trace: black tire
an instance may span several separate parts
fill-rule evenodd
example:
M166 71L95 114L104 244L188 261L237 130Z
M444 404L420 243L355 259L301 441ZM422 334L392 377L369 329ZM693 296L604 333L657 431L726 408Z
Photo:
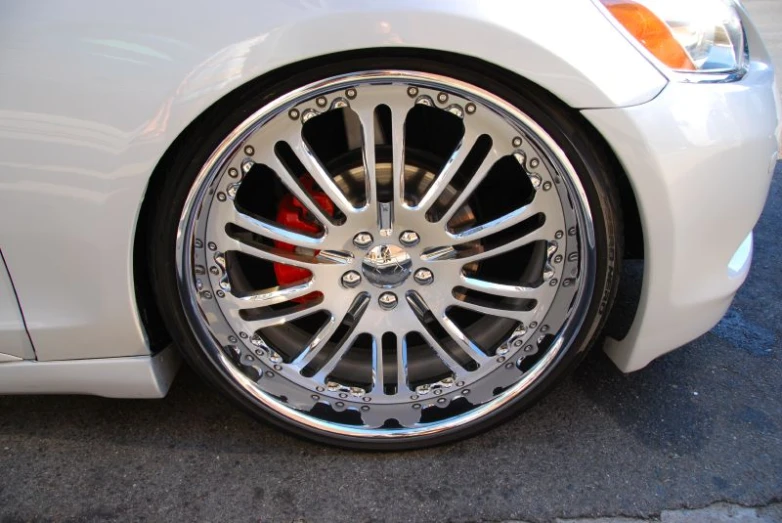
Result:
M394 450L427 447L473 436L509 419L528 408L577 365L598 336L615 297L623 251L621 207L607 147L577 112L543 90L507 72L473 59L438 54L434 57L422 52L385 50L320 58L274 72L231 93L210 108L187 129L158 168L148 194L147 238L151 240L148 270L158 305L173 340L189 364L214 387L258 419L307 439L348 448ZM175 253L177 229L185 200L197 175L211 153L232 130L264 104L282 94L322 78L370 69L401 69L446 75L478 86L506 100L530 116L553 137L573 165L586 194L594 222L597 259L594 291L583 325L567 350L559 356L559 362L527 392L491 414L453 432L419 438L378 442L338 437L325 433L311 431L290 422L263 408L221 371L206 354L183 309L178 286Z

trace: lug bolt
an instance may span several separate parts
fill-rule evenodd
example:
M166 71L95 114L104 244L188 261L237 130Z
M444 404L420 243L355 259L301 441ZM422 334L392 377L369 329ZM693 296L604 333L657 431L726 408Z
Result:
M416 282L422 285L430 285L433 281L433 274L431 270L424 268L417 270L414 274L414 278Z
M372 244L373 238L371 234L365 232L361 232L356 235L353 240L354 245L358 247L363 249L367 247Z
M391 310L395 308L398 304L398 300L397 296L393 293L389 292L385 292L379 296L378 300L380 307L386 310Z
M343 285L348 288L352 288L355 287L361 283L361 276L358 272L354 271L348 271L343 275L341 280Z
M399 238L401 243L406 246L410 247L416 245L420 240L419 235L413 231L408 230L401 233Z

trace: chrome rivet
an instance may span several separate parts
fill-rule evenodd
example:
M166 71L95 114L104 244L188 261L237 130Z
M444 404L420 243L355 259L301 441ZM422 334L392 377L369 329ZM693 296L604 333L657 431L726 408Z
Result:
M348 88L345 93L346 95L349 99L353 99L356 98L357 94L357 93L356 89L352 88Z
M533 168L537 168L539 165L539 160L535 158L533 158L530 162L530 166Z
M518 348L522 346L523 345L523 341L521 338L517 338L512 341L512 345L514 348Z
M540 330L542 332L540 333L545 333L549 331L549 326L547 325L543 325Z
M365 412L370 410L370 407L365 405L366 406L362 406L361 409L362 411L366 411Z
M412 408L417 410L421 409L421 405L419 404L414 404L413 403Z
M398 304L398 300L397 296L393 293L389 292L385 292L378 297L378 302L381 308L385 310L391 310L395 308Z
M448 95L445 93L439 93L437 97L437 98L440 103L444 103L448 101Z
M465 389L461 391L461 394L463 395L467 395L471 392L470 391L469 389Z
M217 247L215 243L213 242L209 242L208 245L209 250L215 251Z
M458 387L460 387L464 386L465 382L464 381L460 381L456 383L457 388Z
M360 284L362 279L361 275L355 271L349 271L342 275L341 279L343 286L349 288L353 288Z
M552 187L552 186L551 182L546 181L542 186L544 191L549 191Z
M216 267L214 266L210 268L210 273L214 275L218 275L220 274L220 270Z
M194 268L194 273L197 275L201 275L205 274L205 269L204 267L200 265L196 265Z
M195 249L196 248L201 248L203 245L202 241L200 239L196 239L194 242Z
M564 287L568 287L572 285L573 281L572 279L567 279L563 280L563 285Z
M529 324L529 328L532 329L533 329L537 328L538 324L537 322L533 322Z
M251 355L246 355L245 357L245 361L250 362L251 362L255 361L255 358Z
M255 352L255 353L257 356L262 357L266 354L265 353L264 351L260 349L256 349Z
M575 227L571 227L568 231L568 233L570 236L574 236L576 233L576 229Z
M274 369L278 371L282 371L282 366L280 365L274 365Z
M560 263L563 261L563 257L562 255L558 255L554 257L554 262L556 263Z
M414 97L417 96L418 92L418 89L415 87L410 87L407 89L407 93L410 97Z
M533 188L537 189L541 185L542 181L541 177L535 174L532 174L528 176L531 184L532 184Z
M216 198L221 202L227 201L226 200L226 194L222 192L218 192Z
M522 144L522 139L519 137L514 137L512 141L512 145L515 147L520 147Z
M291 109L288 114L291 119L296 120L299 118L299 111L296 109Z
M249 145L244 148L244 151L247 156L251 156L254 155L255 151L253 146L252 146Z
M417 233L413 231L408 230L401 233L399 237L400 242L405 246L410 247L415 245L419 243L421 237Z
M239 334L240 338L245 339L249 338L248 337L247 333L243 332L240 332Z
M503 356L502 356L497 359L498 364L499 363L502 363L507 359Z
M219 291L216 291L216 295L220 298L224 298L225 296L225 292L221 290L217 290Z
M564 234L562 231L557 231L555 234L555 238L558 239L559 239L563 238Z
M529 345L524 348L524 352L528 353L533 351L533 349L532 345Z
M344 399L348 397L349 396L345 393L340 393L339 396L340 398Z
M345 406L343 402L338 402L334 405L338 408L343 408Z
M248 159L244 161L243 160L241 167L243 172L246 174L250 172L254 165L254 161Z
M577 261L578 259L578 253L575 252L568 255L568 260L572 262Z
M472 103L468 103L465 108L467 113L470 114L474 114L476 111L476 106Z
M354 245L360 248L364 249L370 246L373 242L373 238L371 234L366 232L362 232L357 234L356 234L353 240Z
M320 396L316 395L311 395L311 399L315 400L313 401L318 401L320 400Z
M235 199L236 195L238 191L239 183L234 183L236 184L232 184L227 187L226 192L229 198L234 199Z
M435 389L434 391L434 395L438 395L442 394L442 390L440 389Z
M549 283L551 287L552 286L556 286L558 283L558 279L554 278L552 279L551 279Z
M316 389L318 392L324 392L325 390L325 388L321 386L316 387Z
M420 399L419 398L419 396L414 394L415 395L411 395L411 399L414 400Z
M365 402L371 402L372 400L372 398L368 396L366 396L361 399Z
M422 285L430 285L433 281L433 274L431 270L424 268L417 270L414 274L414 280L418 283Z
M232 335L228 337L229 342L234 343L235 343L239 340L234 336Z
M238 176L239 173L238 170L234 168L230 168L228 171L228 175L233 178L239 177Z
M327 102L326 98L324 97L318 97L316 100L316 104L321 107L322 107L326 106Z
M211 299L212 297L212 293L208 291L203 291L202 293L202 297L205 299Z
M445 398L441 398L436 401L440 404L442 404L446 403L447 400Z
M513 362L510 362L505 365L505 368L510 369L514 367L514 366Z

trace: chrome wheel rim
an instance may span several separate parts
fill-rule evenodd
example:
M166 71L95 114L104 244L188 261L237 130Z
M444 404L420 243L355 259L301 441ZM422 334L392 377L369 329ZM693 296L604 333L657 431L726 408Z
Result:
M493 94L456 79L413 71L371 71L326 79L295 90L271 102L240 124L214 151L195 180L181 215L176 249L179 290L190 325L216 368L260 407L302 427L333 436L353 438L408 438L434 435L475 423L528 393L556 366L581 326L592 298L595 270L594 228L589 204L572 164L550 135L527 115ZM422 148L413 150L405 137L412 136L414 113L422 123L436 114L446 114L449 124L460 122L461 136L435 169L426 169L412 159ZM251 178L275 183L298 202L319 230L306 232L281 225L273 217L249 210ZM349 149L357 153L358 163L337 170L308 141L308 129L337 111L343 121ZM482 220L471 209L480 191L499 175L500 164L524 182L525 202L492 214L491 205ZM261 266L247 267L247 259L309 271L302 280L259 288L251 283ZM525 252L524 284L485 278L484 263ZM334 206L331 213L305 184L297 169L313 179L318 190ZM283 347L287 338L305 340L296 347ZM318 314L324 320L307 326L299 326ZM478 334L497 331L489 338L477 343Z

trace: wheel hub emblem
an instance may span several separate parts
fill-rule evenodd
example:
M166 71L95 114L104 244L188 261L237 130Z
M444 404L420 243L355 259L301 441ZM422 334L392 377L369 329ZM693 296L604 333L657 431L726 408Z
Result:
M390 288L399 286L410 276L412 269L412 261L410 256L405 250L398 246L394 245L378 245L369 251L366 255L362 263L362 271L366 279L375 286L383 288Z

